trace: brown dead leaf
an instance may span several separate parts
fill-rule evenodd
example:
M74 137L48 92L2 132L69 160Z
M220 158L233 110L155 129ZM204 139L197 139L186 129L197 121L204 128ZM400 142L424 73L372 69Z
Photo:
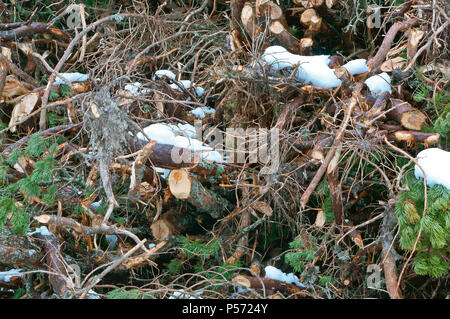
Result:
M28 116L34 108L37 103L39 99L39 92L33 92L23 96L21 100L15 106L12 113L10 122L9 127L11 132L15 132L16 128L15 124L20 122Z
M5 100L11 99L16 96L20 96L29 93L29 90L25 88L26 87L21 84L21 82L11 75L7 76L5 85L2 94L1 98L7 99Z
M271 217L273 212L272 207L271 209L270 205L265 202L261 201L256 201L251 204L251 207L256 210L260 212L269 217Z
M384 62L381 66L381 70L384 72L392 72L393 70L397 70L402 69L405 65L406 67L406 59L405 59L401 57L395 57Z

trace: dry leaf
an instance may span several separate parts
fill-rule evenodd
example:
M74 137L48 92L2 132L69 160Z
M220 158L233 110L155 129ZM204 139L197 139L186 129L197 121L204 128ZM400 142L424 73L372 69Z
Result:
M384 72L391 72L394 70L398 70L403 68L406 64L406 59L405 59L401 57L395 57L395 58L385 61L381 66L381 70Z
M256 201L251 204L251 207L256 210L260 212L269 217L271 217L273 212L272 208L266 202L260 201Z
M15 124L20 122L28 116L34 108L37 103L39 99L39 92L33 92L22 97L19 103L16 104L14 108L12 113L11 118L9 125L11 132L15 132L16 130Z
M17 80L14 76L10 75L8 76L7 76L5 85L1 97L4 98L11 99L12 97L19 96L29 93L29 90L24 87L19 80Z

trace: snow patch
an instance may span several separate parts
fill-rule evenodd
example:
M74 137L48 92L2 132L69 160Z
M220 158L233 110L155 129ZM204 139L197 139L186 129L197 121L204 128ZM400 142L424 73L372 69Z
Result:
M427 185L431 187L437 184L442 185L450 191L450 152L448 152L438 148L430 148L422 151L418 153L417 157L418 164L421 166L425 173L427 181ZM423 174L421 169L416 165L414 170L416 178L423 178Z
M353 74L351 75L356 75L364 73L369 71L369 70L366 63L368 61L365 59L358 59L350 61L343 65L343 67L347 69L349 73Z
M163 123L156 123L148 126L143 129L144 133L152 140L155 140L161 144L173 145L180 148L185 148L195 152L200 152L200 158L209 161L219 162L219 163L223 162L223 158L219 152L215 151L209 146L203 143L202 141L195 139L195 129L192 125L186 124L180 124L176 125ZM137 135L140 140L148 141L140 131Z
M174 292L169 298L170 299L202 299L200 296L202 295L204 291L202 290L189 294L184 291L185 290L180 289L180 290Z
M392 93L391 86L390 87L391 79L389 76L386 72L383 72L383 73L369 77L365 82L374 97L384 92L387 92Z
M0 273L0 281L6 282L10 282L11 278L15 277L19 277L24 278L24 275L19 273L23 270L21 269L10 269L12 270L1 272Z
M204 88L200 86L197 86L189 80L181 80L177 82L179 83L175 83L170 84L170 87L175 90L181 92L183 92L182 88L179 87L181 86L182 87L187 90L191 89L192 86L193 88L195 97L200 97L202 96L204 92ZM179 85L177 84L180 84L180 86Z
M60 73L61 77L62 76L70 82L84 82L88 80L89 76L89 75L76 72L74 73ZM53 85L58 86L62 84L68 84L60 78L58 77L57 77L54 82Z
M155 80L157 78L161 78L166 77L172 80L175 80L176 78L176 76L172 71L164 69L160 69L162 70L157 70L154 75L153 80Z
M266 268L265 266L265 278L272 279L288 283L289 284L294 284L300 287L305 287L301 282L300 284L298 277L292 273L287 274L275 267L271 266L267 266Z
M206 106L204 107L198 107L188 112L192 114L197 118L201 118L201 119L205 118L206 114L213 114L215 113L215 109Z
M54 234L50 232L46 226L42 226L38 228L33 232L28 232L27 235L32 235L38 233L44 236L50 236Z
M151 91L148 89L142 88L142 83L138 82L134 82L136 83L124 85L126 86L123 88L128 91L134 95L135 96L137 96L148 93Z
M276 71L297 66L296 78L305 83L310 83L315 86L325 88L333 88L338 86L342 83L336 76L333 69L328 66L330 59L330 55L304 56L296 55L289 52L284 48L280 46L271 46L266 49L262 57L263 61L270 65L272 70Z

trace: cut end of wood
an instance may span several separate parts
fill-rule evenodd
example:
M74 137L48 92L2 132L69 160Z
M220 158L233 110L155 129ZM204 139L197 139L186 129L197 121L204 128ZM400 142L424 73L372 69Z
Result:
M408 112L403 113L401 120L401 123L405 128L418 131L422 129L422 127L426 120L426 116L421 112L417 110L413 110Z
M316 21L317 22L319 18L315 10L311 8L304 11L301 15L300 20L303 24L308 26Z
M285 29L283 25L278 21L274 21L271 25L270 27L270 31L275 34L281 34Z
M247 288L251 288L251 284L249 280L245 277L241 275L237 275L231 280L234 282L242 286Z
M152 224L150 228L153 235L157 240L163 240L175 234L174 226L167 220L162 218Z
M184 169L175 169L170 172L168 179L169 188L171 193L178 199L185 199L189 198L191 192L192 184L192 179L188 172Z

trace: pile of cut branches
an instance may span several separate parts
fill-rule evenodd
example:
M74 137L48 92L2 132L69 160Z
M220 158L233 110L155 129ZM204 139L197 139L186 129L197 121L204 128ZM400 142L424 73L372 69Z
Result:
M450 224L450 179L448 147L450 129L448 28L450 7L446 1L363 1L332 0L96 1L96 5L20 0L8 5L0 1L0 279L0 296L7 298L325 298L386 297L442 298L448 295Z

